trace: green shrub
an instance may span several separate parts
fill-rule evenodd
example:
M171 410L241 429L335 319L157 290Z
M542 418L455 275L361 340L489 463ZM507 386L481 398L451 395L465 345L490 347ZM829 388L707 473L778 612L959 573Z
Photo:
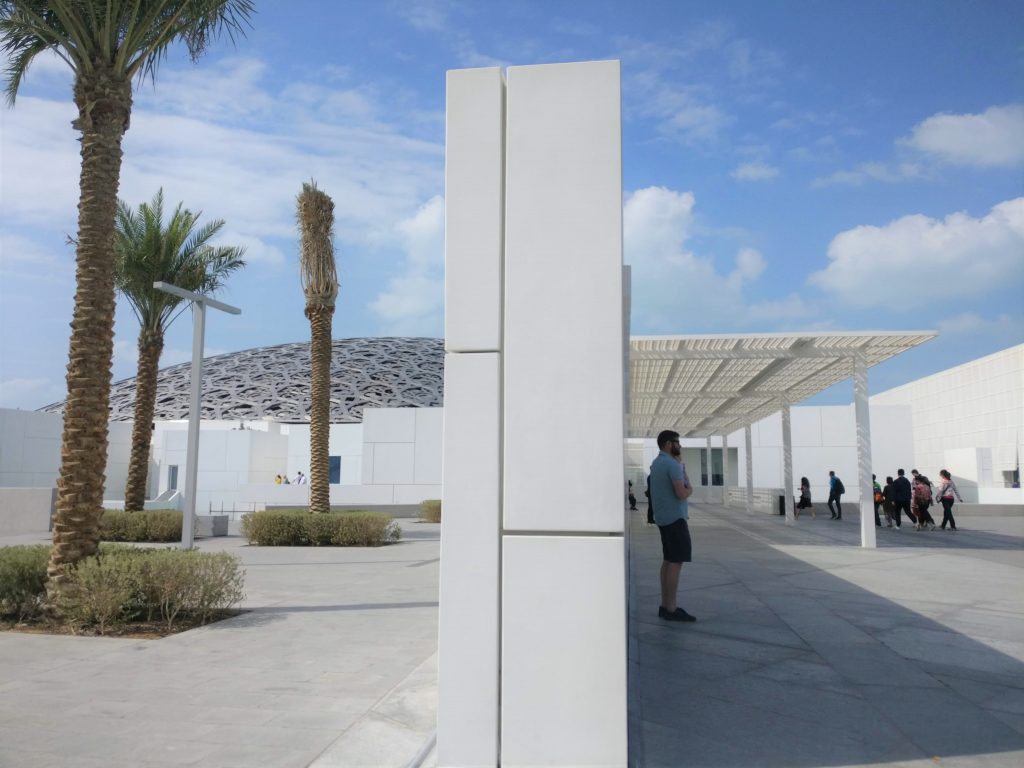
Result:
M100 521L100 538L105 541L128 542L169 542L180 541L182 533L182 512L173 510L155 510L140 512L127 512L119 510L105 510Z
M379 546L398 541L401 535L400 527L388 514L373 512L334 512L326 514L314 514L302 510L274 511L248 513L242 519L242 532L252 544L263 546Z
M55 607L70 624L81 627L96 627L100 634L129 620L150 620L159 617L169 630L182 618L187 616L205 624L215 612L232 608L244 598L243 575L238 557L227 553L207 553L166 549L142 549L106 545L97 556L87 558L68 568L69 581L55 599Z
M420 516L423 521L433 523L441 523L442 504L441 500L431 500L424 500L420 502Z
M122 555L121 549L99 553L99 555L85 558L67 569L69 576L68 582L54 595L54 606L69 624L78 627L95 626L101 635L109 628L119 625L133 618L145 592L142 557Z
M33 545L0 548L0 616L11 616L20 621L37 613L42 608L46 594L47 566L50 549L49 545Z

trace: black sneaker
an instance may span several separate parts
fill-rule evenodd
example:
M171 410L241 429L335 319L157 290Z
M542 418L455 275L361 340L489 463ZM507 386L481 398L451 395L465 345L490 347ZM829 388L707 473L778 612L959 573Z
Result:
M674 612L669 612L663 607L659 606L659 618L669 621L686 622L692 622L697 621L695 617L689 614L681 608L677 607Z

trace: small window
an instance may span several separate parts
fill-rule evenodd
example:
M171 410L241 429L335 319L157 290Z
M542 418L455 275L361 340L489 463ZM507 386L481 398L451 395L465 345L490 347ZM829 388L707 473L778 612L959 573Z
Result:
M341 456L329 456L329 484L340 484L341 466Z
M178 465L169 465L168 470L168 490L177 490L178 486Z

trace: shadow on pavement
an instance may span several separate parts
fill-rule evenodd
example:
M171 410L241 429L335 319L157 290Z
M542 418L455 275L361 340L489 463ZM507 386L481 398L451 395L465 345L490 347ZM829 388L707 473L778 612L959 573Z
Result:
M850 543L836 544L810 530L770 517L748 518L743 511L690 507L696 561L683 567L679 604L698 617L696 624L674 624L658 620L660 548L657 528L644 526L642 514L630 516L630 765L653 766L798 768L904 763L985 766L1024 766L1024 645L1022 557L1009 564L989 550L1021 549L1021 538L986 533L898 532L909 541L902 547L887 539L878 550L862 550Z

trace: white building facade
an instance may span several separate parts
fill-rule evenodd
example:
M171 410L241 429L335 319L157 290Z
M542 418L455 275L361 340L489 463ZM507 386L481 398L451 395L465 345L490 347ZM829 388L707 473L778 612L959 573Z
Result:
M1024 493L1019 486L1019 465L1024 437L1024 343L917 380L871 397L872 405L903 405L910 408L914 466L933 479L943 467L951 472L966 500L982 503L1024 503ZM1012 488L1015 476L1018 487Z

